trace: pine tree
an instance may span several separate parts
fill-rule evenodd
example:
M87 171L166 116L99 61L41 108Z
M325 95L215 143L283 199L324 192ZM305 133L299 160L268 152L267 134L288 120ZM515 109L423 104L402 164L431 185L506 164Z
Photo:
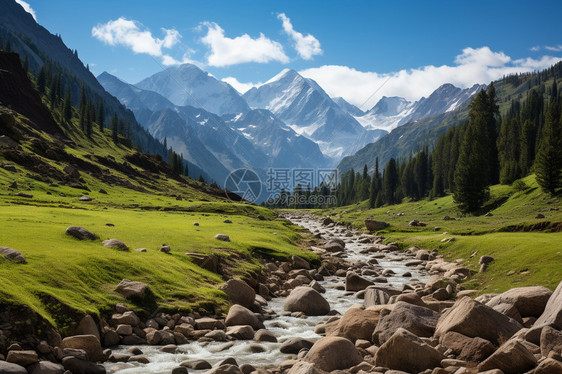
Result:
M397 170L396 161L394 158L391 158L387 164L383 176L383 197L385 202L390 205L397 203L396 195L395 195L398 188L399 178Z
M71 97L70 92L67 92L64 98L63 109L63 117L65 121L65 122L69 123L71 121L72 115L72 110Z
M547 111L545 123L543 130L542 141L541 141L535 164L535 170L537 181L540 186L544 191L554 195L557 189L562 187L562 127L560 115L560 105L555 95L553 97Z
M469 114L469 122L467 123L463 139L460 146L459 156L454 175L454 200L463 212L473 212L479 209L489 196L490 167L489 156L486 151L490 145L489 132L489 121L491 109L486 91L482 90L476 96L471 104Z
M115 144L116 143L118 142L118 133L119 119L117 113L114 113L111 124L112 138Z
M87 103L84 84L82 84L81 89L81 94L79 104L79 125L81 129L85 132L86 132L86 119L87 121L86 114L86 107Z
M46 81L46 71L44 66L42 66L39 71L38 73L37 80L38 91L41 93L45 93Z
M99 105L98 112L97 120L99 127L101 133L103 133L104 129L105 113L104 110L104 102L105 101L101 100Z

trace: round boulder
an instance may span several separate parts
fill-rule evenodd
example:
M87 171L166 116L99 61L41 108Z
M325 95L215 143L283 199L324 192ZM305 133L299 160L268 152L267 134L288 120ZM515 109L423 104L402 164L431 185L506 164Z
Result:
M225 292L229 299L233 304L238 304L243 306L247 308L252 308L254 303L256 294L253 288L250 287L247 283L242 280L238 278L233 278L226 282L220 289Z
M226 326L247 325L252 326L252 328L257 329L259 328L260 324L259 320L254 313L245 307L237 304L235 304L230 308L227 316L225 322Z
M292 312L301 312L307 315L311 316L326 315L330 310L330 305L319 292L309 287L297 287L292 290L290 294L287 298L284 305L284 310Z
M99 237L97 235L82 227L78 226L70 226L66 229L65 234L73 237L80 240L95 240Z
M306 356L305 361L312 363L319 369L329 372L336 370L344 370L352 367L362 362L363 358L352 342L347 339L339 337L325 337L317 341L312 347Z
M107 239L109 240L105 240L102 242L103 246L116 249L120 251L128 251L129 249L127 245L123 242L121 240L115 239Z

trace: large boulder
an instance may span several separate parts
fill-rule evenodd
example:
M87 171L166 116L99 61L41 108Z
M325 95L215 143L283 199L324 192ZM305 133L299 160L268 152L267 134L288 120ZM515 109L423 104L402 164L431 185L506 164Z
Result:
M372 309L350 308L339 320L336 328L325 334L342 337L354 342L359 339L368 340L369 342L380 318L380 310Z
M526 372L534 368L537 364L537 360L535 357L522 342L514 338L503 345L493 354L478 366L478 371L485 371L493 369L500 369L506 374L514 374Z
M496 349L492 343L487 340L478 337L474 338L471 338L456 332L450 331L440 338L440 344L450 350L455 354L456 354L458 359L474 362L481 362L495 352Z
M256 294L253 288L250 287L247 283L242 280L238 278L233 278L226 282L220 289L225 292L229 299L233 304L238 304L243 306L247 308L252 308L255 300Z
M96 364L92 362L83 360L73 356L69 356L62 359L62 364L66 370L68 370L74 374L106 374L107 371L103 365Z
M36 352L32 350L10 350L6 358L6 361L12 363L20 365L26 367L37 362L38 362L38 356Z
M95 336L101 341L100 335L96 323L91 315L87 315L83 317L79 323L77 331L78 331L78 334L83 335L93 335Z
M99 238L97 235L82 227L78 226L70 226L66 229L65 234L73 237L80 240L95 240Z
M294 269L303 269L310 270L310 264L308 261L301 257L296 255L292 255L294 256L291 256L291 261Z
M468 297L464 297L459 300L448 310L442 315L437 324L435 334L438 337L443 335L450 331L454 331L469 337L480 337L488 340L497 345L500 345L508 340L518 331L523 328L519 323L499 312Z
M552 293L548 288L539 286L534 286L530 287L526 287L514 288L492 298L486 305L493 308L499 305L504 304L513 305L518 311L521 317L539 317L543 312Z
M302 349L310 349L314 343L310 341L303 338L297 337L292 337L287 339L281 344L280 349L280 353L291 354L296 354Z
M381 318L374 331L372 337L372 341L381 345L385 343L394 333L398 328L402 328L419 337L432 337L439 319L439 313L427 308L400 301L394 305L392 311Z
M365 289L370 286L374 283L360 276L356 273L352 271L348 271L346 275L345 284L345 291L360 291Z
M293 365L289 371L288 370L287 374L328 374L324 371L318 368L312 363L307 362L303 361L298 361L297 363Z
M342 370L350 368L362 362L363 360L362 356L351 341L347 339L339 337L324 337L317 341L312 347L305 357L305 361L308 362L313 363L318 369L329 372L336 370Z
M66 371L63 366L59 364L47 361L40 361L28 367L29 374L62 374Z
M104 356L100 341L96 336L92 335L77 335L62 339L62 348L82 349L86 352L89 359L96 362L104 360Z
M378 305L387 305L390 299L390 295L385 291L381 289L371 288L368 287L365 291L364 296L364 306L367 308Z
M330 305L319 292L309 287L297 287L292 290L290 294L287 298L284 305L284 310L292 312L301 312L309 316L326 315L330 310Z
M562 356L562 332L555 329L549 326L545 326L541 331L540 340L541 355L547 358L550 352L554 352L557 354Z
M146 284L141 282L128 280L129 279L123 279L118 285L115 291L122 295L123 297L133 299L143 299L148 296L149 296L150 292L149 286Z
M442 354L438 351L425 343L418 337L403 328L398 328L394 334L379 348L375 356L375 361L377 366L384 367L396 370L401 370L410 373L415 373L440 366L440 363L443 358Z
M107 239L102 242L103 246L110 248L116 249L120 251L128 251L129 249L127 245L122 241L118 239Z
M247 325L251 326L255 329L259 329L261 325L260 322L254 313L248 309L240 305L236 304L230 308L227 316L225 322L226 326Z
M389 224L383 221L380 221L371 219L367 219L363 222L365 222L366 229L372 232L382 230L390 226Z
M562 362L558 361L555 360L551 358L548 358L541 362L539 366L535 369L534 374L562 374Z
M541 316L537 320L535 323L535 326L539 326L548 325L562 331L562 282L560 282L558 286L554 292L550 297Z
M9 247L6 247L0 246L0 255L1 255L8 260L16 262L25 264L27 262L25 257L18 251Z
M15 364L4 361L0 361L0 373L5 374L28 374L28 372L25 368L20 365Z
M247 325L239 325L235 326L230 326L228 327L226 332L227 336L228 336L234 339L243 340L249 340L253 339L255 335L255 331L251 326Z

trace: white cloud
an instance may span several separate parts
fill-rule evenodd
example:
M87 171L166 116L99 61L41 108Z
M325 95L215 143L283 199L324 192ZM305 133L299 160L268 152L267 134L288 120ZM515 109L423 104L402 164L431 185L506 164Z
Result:
M513 60L502 52L493 52L487 47L475 48L466 48L455 59L455 65L451 66L447 65L437 66L430 65L408 70L403 70L386 74L381 74L374 72L364 72L346 66L330 65L307 69L300 72L303 76L314 79L323 87L331 97L341 96L354 105L364 106L360 109L370 109L383 96L400 96L410 100L417 100L424 96L426 97L442 84L450 83L458 87L467 88L477 83L486 84L505 75L521 72L530 72L546 68L557 62L562 60L562 58L550 56L544 56L539 59L527 58ZM372 94L373 96L367 103L365 102Z
M161 28L164 35L162 39L154 37L150 31L137 21L125 19L123 16L115 20L111 20L104 24L99 24L92 28L92 36L105 43L113 46L118 45L124 46L129 48L135 53L143 53L155 57L161 57L163 65L171 65L188 62L188 52L180 62L169 55L163 53L163 49L170 49L180 42L181 36L177 30Z
M259 63L267 63L271 61L278 61L284 63L290 62L286 55L281 44L268 38L262 32L256 40L246 34L233 38L226 37L224 31L218 24L206 22L202 25L207 27L207 34L200 39L204 44L210 48L210 53L207 57L207 62L209 66L224 67L239 64L252 62Z
M279 13L278 17L282 22L283 29L288 36L293 40L295 49L301 58L305 60L311 60L314 55L319 55L323 53L321 48L320 43L314 36L310 34L304 35L301 33L294 30L293 26L290 20L284 13Z
M234 88L241 94L245 93L252 88L255 87L262 85L262 83L246 83L240 82L234 77L226 77L221 80L229 84Z
M540 50L542 48L538 45L534 46L529 49L534 52L536 52Z
M29 3L26 2L22 0L15 0L16 2L17 3L22 6L25 11L31 14L35 21L37 21L36 12L32 8Z
M557 52L562 51L562 45L560 44L559 44L555 46L545 46L544 48L550 51L555 51Z

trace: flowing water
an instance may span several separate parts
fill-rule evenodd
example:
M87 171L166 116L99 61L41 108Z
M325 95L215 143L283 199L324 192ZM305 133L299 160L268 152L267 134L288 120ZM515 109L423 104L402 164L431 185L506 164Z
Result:
M236 359L239 365L250 364L256 367L274 367L286 360L296 356L281 353L280 349L283 339L291 337L300 337L314 341L322 337L314 332L315 326L329 317L324 316L301 318L292 317L286 314L283 309L285 297L275 298L268 302L269 307L277 314L273 318L264 322L266 328L274 334L280 342L276 343L258 343L265 348L265 352L259 353L252 353L248 345L254 341L213 342L201 343L196 341L179 346L175 354L159 352L160 346L138 346L149 360L150 364L128 363L105 363L108 373L129 374L144 374L148 373L163 374L168 374L182 362L188 360L205 360L213 365L227 358L232 357ZM320 232L324 238L342 238L346 243L346 255L345 259L351 262L359 261L364 262L372 258L372 254L363 254L359 252L372 245L359 243L359 237L362 233L354 232L352 237L344 237L350 230L345 230L340 226L326 227L317 219L307 216L288 217L294 223L314 232ZM388 278L388 285L402 290L403 284L412 284L426 280L427 276L423 270L406 266L404 260L393 254L387 254L383 257L377 256L379 270L391 269L396 274ZM340 277L330 276L319 282L327 291L323 295L330 304L331 308L342 314L355 304L362 303L362 300L355 298L353 294L343 290L344 279ZM120 346L113 350L116 353L126 353L129 346ZM410 272L413 277L401 277L406 272ZM189 368L190 373L198 371Z

